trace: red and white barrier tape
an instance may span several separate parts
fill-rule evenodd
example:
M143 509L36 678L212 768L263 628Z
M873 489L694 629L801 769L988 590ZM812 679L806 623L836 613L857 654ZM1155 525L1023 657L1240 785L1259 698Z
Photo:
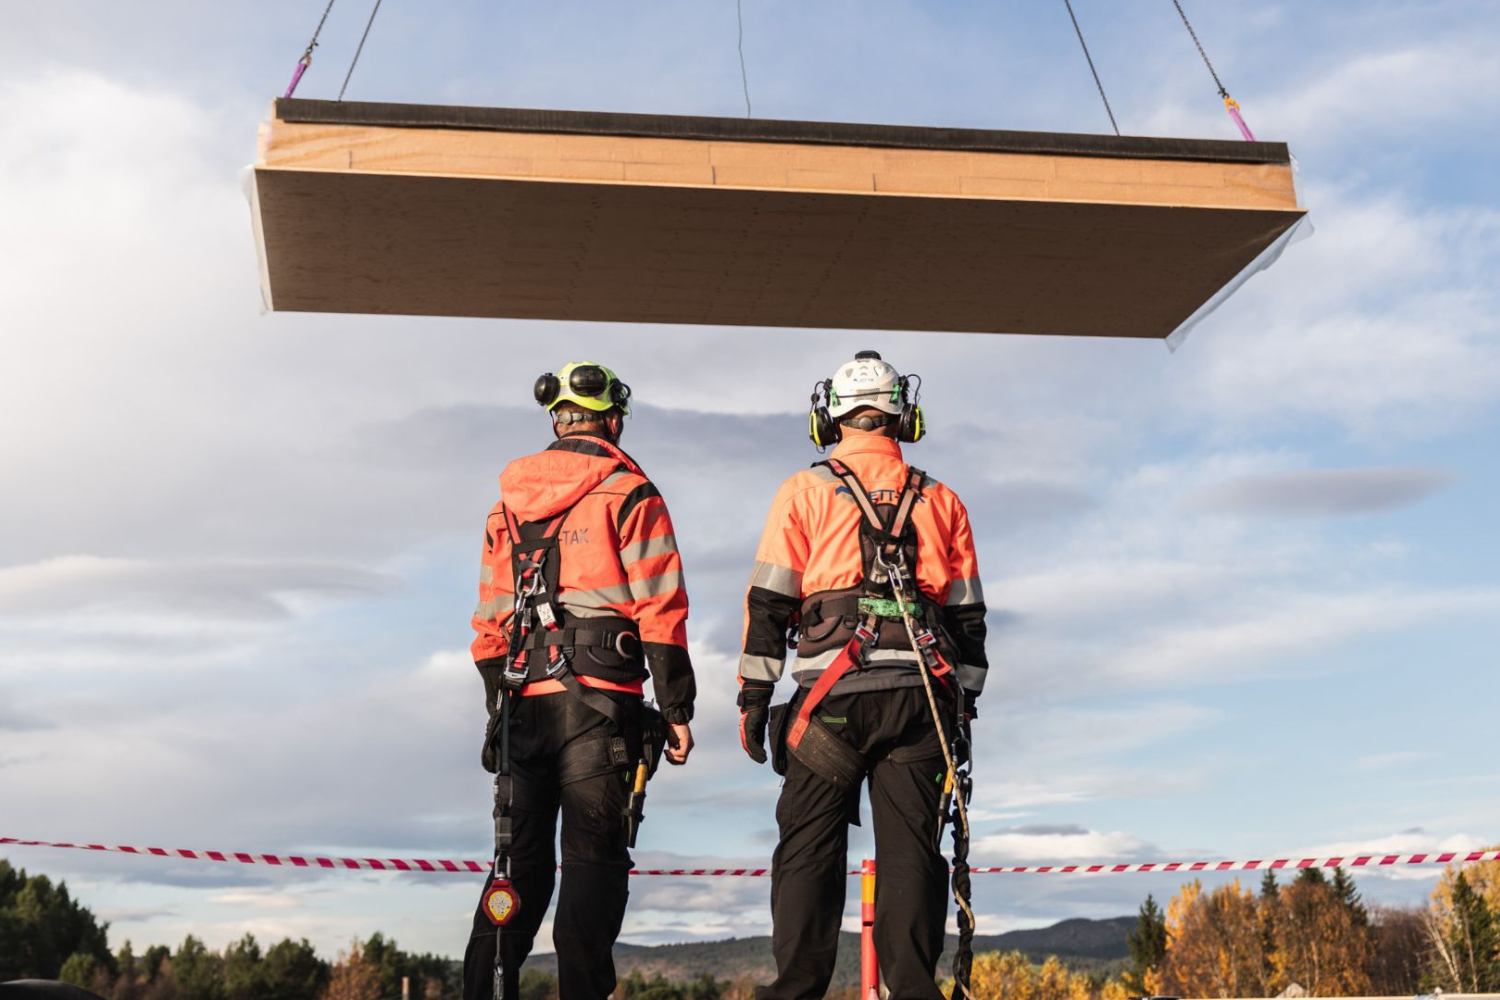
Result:
M1363 854L1318 858L1230 861L1158 862L1153 863L970 867L973 874L1049 873L1054 874L1105 874L1145 872L1190 872L1352 867L1378 867L1500 860L1500 850L1464 852L1435 852L1411 854ZM258 864L279 867L416 872L489 872L490 861L356 858L264 854L228 851L212 851L63 843L0 837L0 845L60 848L193 860ZM722 877L769 877L770 868L718 868L710 869L634 869L629 874L639 876Z

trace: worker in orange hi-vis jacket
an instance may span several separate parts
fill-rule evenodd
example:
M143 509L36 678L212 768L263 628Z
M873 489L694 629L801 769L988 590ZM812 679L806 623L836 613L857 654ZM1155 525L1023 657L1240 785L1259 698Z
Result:
M557 864L554 842L561 812L561 885L553 930L562 1000L603 1000L617 985L611 951L626 908L628 873L646 782L663 752L673 764L685 763L693 745L690 729L696 686L686 643L687 596L671 519L656 486L618 445L631 391L611 370L583 361L537 379L534 395L550 414L556 439L545 451L512 461L500 475L501 498L486 522L472 653L484 682L490 717L482 758L495 780L496 864L477 912L464 964L464 1000L517 997L519 971L550 903ZM644 704L642 687L649 675L660 710Z
M985 611L969 515L953 490L904 462L901 443L919 440L925 430L913 383L869 350L841 367L814 391L809 435L820 448L837 443L830 457L784 482L772 503L747 596L743 650L739 664L742 745L757 764L767 760L768 723L773 764L785 778L777 809L779 840L774 856L771 898L777 979L756 994L764 1000L799 1000L823 996L831 979L845 895L847 824L859 822L860 786L869 780L878 872L874 934L881 973L893 998L939 998L933 975L944 941L948 868L939 843L955 771L943 752L967 746L968 726L987 673ZM769 707L790 643L795 644L796 693L786 706Z

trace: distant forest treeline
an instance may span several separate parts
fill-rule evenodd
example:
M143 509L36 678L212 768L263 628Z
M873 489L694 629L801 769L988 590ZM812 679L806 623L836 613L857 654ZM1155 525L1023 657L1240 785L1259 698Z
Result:
M1149 895L1128 935L1128 960L1115 961L1112 944L1125 929L1120 921L1066 921L1051 928L980 939L972 981L974 1000L1117 1000L1143 993L1212 997L1267 997L1298 986L1311 996L1404 995L1436 991L1471 993L1500 991L1500 861L1450 867L1442 874L1425 908L1366 907L1350 874L1306 869L1284 884L1268 871L1256 893L1234 882L1206 891L1198 881L1185 885L1163 910ZM460 992L460 963L439 955L406 953L380 933L357 941L331 961L318 955L308 941L286 939L264 947L249 934L218 952L191 935L174 949L156 944L137 955L129 941L112 954L107 945L107 926L44 874L29 876L0 858L0 982L21 978L61 979L90 989L109 1000L386 1000L400 996L404 979L414 1000L453 1000ZM767 975L765 938L692 945L621 946L618 1000L750 1000L755 983ZM557 993L551 969L523 970L521 1000L553 1000ZM835 1000L857 1000L845 968L829 996ZM1039 945L1069 955L1041 955Z

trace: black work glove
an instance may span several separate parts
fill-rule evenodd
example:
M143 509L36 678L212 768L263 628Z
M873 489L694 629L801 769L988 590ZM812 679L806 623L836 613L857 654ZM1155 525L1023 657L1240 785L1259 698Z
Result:
M744 680L736 703L741 708L740 725L740 735L742 746L749 757L758 764L765 763L768 758L765 745L768 721L768 714L774 685L763 681Z

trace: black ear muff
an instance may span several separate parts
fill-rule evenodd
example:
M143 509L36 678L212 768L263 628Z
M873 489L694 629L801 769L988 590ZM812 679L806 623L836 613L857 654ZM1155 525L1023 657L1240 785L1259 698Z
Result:
M534 398L538 404L544 407L549 407L557 399L560 392L560 382L555 374L548 373L538 377L535 383L533 392Z
M926 433L925 419L919 403L920 396L921 378L918 374L900 378L900 389L903 408L897 423L897 440L903 443L914 443L920 440ZM916 384L914 389L912 385L913 379Z
M914 443L920 440L927 432L921 406L913 403L906 406L899 417L897 429L897 437L900 442L907 443Z
M828 393L831 387L831 380L825 380L817 383L810 399L810 405L808 431L810 440L821 450L837 443L841 440L841 427L831 416L828 409Z

